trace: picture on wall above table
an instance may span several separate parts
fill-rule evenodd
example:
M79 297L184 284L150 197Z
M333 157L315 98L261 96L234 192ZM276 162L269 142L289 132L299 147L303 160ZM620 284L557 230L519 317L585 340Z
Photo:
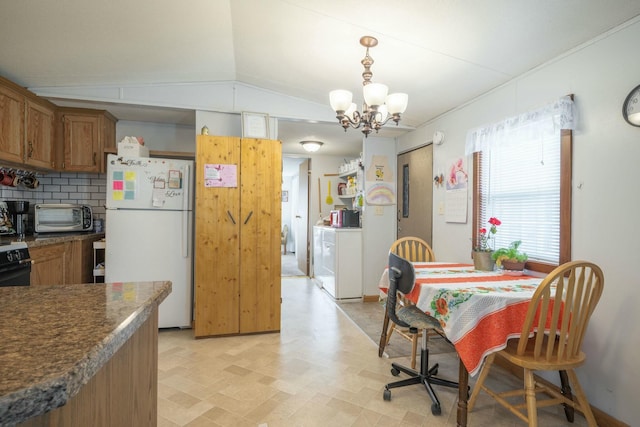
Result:
M448 163L447 174L445 178L445 221L452 223L467 223L467 210L468 174L464 163L464 159L461 157L452 160Z

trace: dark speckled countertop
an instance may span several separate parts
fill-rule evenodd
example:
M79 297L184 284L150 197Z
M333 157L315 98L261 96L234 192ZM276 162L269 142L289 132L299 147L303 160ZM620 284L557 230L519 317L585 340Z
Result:
M28 247L32 248L70 241L100 238L106 237L104 232L99 233L91 232L77 232L75 233L43 233L27 236L20 241L26 242ZM15 236L3 236L0 241L7 243L17 241Z
M147 282L31 287L0 287L0 426L12 426L31 417L45 413L64 404L80 390L150 316L154 307L161 303L171 291L171 281Z

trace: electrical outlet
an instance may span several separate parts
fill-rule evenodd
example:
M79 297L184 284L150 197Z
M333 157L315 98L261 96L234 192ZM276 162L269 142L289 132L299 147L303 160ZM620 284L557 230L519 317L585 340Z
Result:
M380 216L382 216L384 213L384 208L381 206L376 206L375 211L375 215Z
M440 215L444 215L444 202L440 202L438 206L438 214Z

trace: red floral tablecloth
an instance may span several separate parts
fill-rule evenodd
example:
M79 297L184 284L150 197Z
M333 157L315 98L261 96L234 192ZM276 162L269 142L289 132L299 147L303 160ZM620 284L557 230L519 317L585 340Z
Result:
M447 337L454 345L469 374L473 376L478 372L485 357L489 354L505 348L508 339L519 336L526 314L529 302L537 286L544 278L525 275L519 276L506 275L501 272L488 272L475 270L472 265L453 263L433 262L429 263L414 263L417 285L407 297L425 312L439 320ZM388 271L385 270L379 284L382 291L386 290L389 284Z

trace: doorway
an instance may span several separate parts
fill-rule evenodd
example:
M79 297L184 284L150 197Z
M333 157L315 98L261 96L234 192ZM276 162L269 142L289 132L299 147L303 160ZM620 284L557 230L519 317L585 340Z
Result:
M397 191L398 197L397 210L397 238L412 236L419 237L432 246L433 186L432 182L433 172L433 145L429 144L411 151L397 155Z
M309 196L309 188L308 177L310 160L306 158L283 156L282 205L282 227L287 226L288 232L286 243L282 245L281 260L282 276L309 276L309 252L308 235L309 223L308 216Z

